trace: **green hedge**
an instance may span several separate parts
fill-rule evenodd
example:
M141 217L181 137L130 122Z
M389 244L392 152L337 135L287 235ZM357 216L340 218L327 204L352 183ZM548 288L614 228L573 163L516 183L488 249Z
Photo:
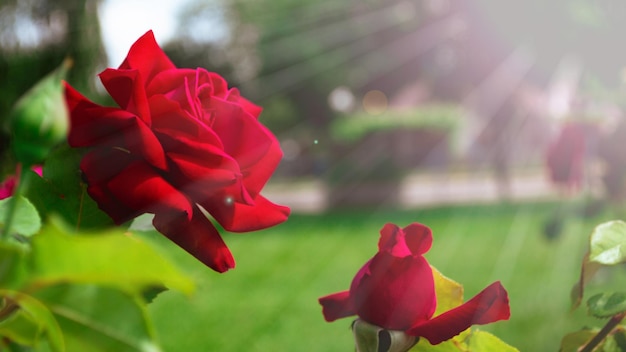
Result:
M334 139L339 141L350 142L356 141L372 131L377 131L386 129L405 128L421 128L440 129L448 131L452 133L457 130L462 122L463 114L462 110L459 106L450 104L431 104L408 110L387 110L386 112L376 115L361 112L336 118L331 125L331 134Z

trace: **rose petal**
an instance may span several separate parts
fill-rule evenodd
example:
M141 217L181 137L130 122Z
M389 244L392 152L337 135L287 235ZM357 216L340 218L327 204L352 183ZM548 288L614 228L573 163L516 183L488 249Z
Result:
M364 265L354 278L350 288L351 297L359 317L372 324L391 330L406 330L418 322L428 320L434 313L436 306L436 301L432 269L424 257L411 257L397 258L386 252L379 252L369 262Z
M390 254L395 257L401 258L413 255L412 254L406 243L405 239L405 235L402 229L400 229L396 224L387 223L380 231L381 236L379 240L379 251L384 251Z
M111 96L118 104L121 108L130 112L136 115L148 125L151 125L150 110L148 105L148 101L144 87L144 82L142 82L138 70L125 70L107 69L99 75L103 84Z
M149 31L142 36L132 45L126 58L119 68L120 69L137 69L146 85L152 80L155 75L162 71L176 68L175 66L159 46L156 41L152 31Z
M203 139L200 137L207 129L207 127L199 123L195 117L191 116L182 109L180 103L169 99L163 95L154 95L149 98L152 120L152 127L154 131L165 135L169 135L173 137L183 136L188 138ZM222 143L215 133L211 132L213 136L211 139L213 144Z
M212 127L223 143L225 152L233 157L238 162L244 176L244 185L253 198L260 192L275 170L283 156L279 143L269 130L259 124L253 116L247 113L240 107L230 103L215 100L213 107L218 110Z
M117 147L139 155L144 158L155 167L165 170L167 166L164 152L159 141L150 128L140 119L135 115L123 109L102 107L88 100L70 86L66 86L66 99L72 108L70 114L71 127L68 137L68 143L73 147L104 146Z
M322 306L323 310L323 314L326 321L331 322L335 320L357 314L351 302L350 295L349 291L344 291L333 294L319 298L319 302Z
M123 204L136 211L137 215L147 212L157 214L163 212L175 212L186 213L190 218L192 214L192 206L188 198L176 189L159 174L154 171L149 165L142 161L138 161L131 164L108 182L108 187L113 195Z
M131 164L138 159L126 151L118 148L104 148L96 148L86 153L81 161L80 166L86 180L89 185L99 185L108 183L111 179L119 174Z
M191 154L169 153L167 155L172 164L176 166L177 170L182 176L179 183L181 185L193 182L206 184L201 187L214 187L218 188L230 185L238 178L239 171L235 162L226 156L218 154L205 153L203 159Z
M84 177L87 182L88 186L87 190L89 194L96 202L99 208L109 215L114 221L118 225L123 223L133 218L137 215L135 210L131 209L120 203L118 199L108 190L108 182L114 177L120 173L136 160L128 153L119 149L113 148L96 148L84 155L80 165Z
M433 345L440 343L453 337L464 331L474 324L485 324L501 320L507 320L510 316L510 311L507 293L500 282L494 282L470 300L462 305L433 318L434 319L417 324L406 331L411 335L425 337Z
M191 220L183 213L163 213L155 214L153 221L153 225L158 231L206 265L221 273L235 267L235 262L231 253L218 232L213 225L198 208L194 205Z
M422 255L429 251L432 245L433 239L432 232L430 228L422 224L418 223L412 223L404 228L403 231L405 234L405 240L408 247L414 255Z
M419 256L425 254L431 248L432 242L432 230L425 225L417 223L413 223L401 229L395 224L388 223L380 231L381 236L378 245L380 251L385 251L399 258L407 256Z
M228 231L235 232L246 232L259 230L282 223L287 219L290 212L290 208L274 204L259 194L254 200L253 205L247 205L233 202L228 198L213 198L200 204Z
M68 137L68 143L73 147L82 147L95 145L100 143L100 141L113 139L117 134L117 129L126 122L126 120L133 117L132 114L116 108L108 108L102 107L90 101L66 83L65 88L66 101L70 110L70 119L71 125ZM105 121L102 126L98 126L98 120L105 116L111 118L111 121Z
M12 196L13 194L16 183L16 180L15 176L9 176L1 183L0 184L0 200L5 199Z
M257 119L260 115L263 109L259 106L251 102L240 95L239 90L235 89L231 89L228 93L227 98L230 101L234 102L238 104L248 113Z

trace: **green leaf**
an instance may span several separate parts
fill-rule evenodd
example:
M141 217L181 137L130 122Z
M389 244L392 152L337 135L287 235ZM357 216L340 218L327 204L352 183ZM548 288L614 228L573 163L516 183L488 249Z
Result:
M68 352L80 352L84 351L97 352L113 351L122 352L156 352L160 350L155 341L153 329L148 319L145 306L138 297L112 288L93 285L80 285L62 284L45 288L37 292L36 296L49 307L57 320L63 332Z
M477 329L473 329L471 335L467 339L468 341L469 351L484 352L519 352L518 349L507 344L494 335L488 332L482 331Z
M580 304L584 295L584 290L587 283L603 265L614 265L624 262L626 258L626 223L618 220L603 223L597 226L592 233L590 237L590 247L589 251L585 256L582 262L579 280L573 287L571 291L572 309L577 308Z
M40 339L41 331L39 324L27 313L23 310L17 308L16 311L11 313L12 314L3 320L0 318L0 337L3 337L18 344L32 347L36 345Z
M593 296L588 299L587 303L589 314L590 314L598 318L609 318L617 314L626 312L626 292L615 292L613 293L600 293Z
M10 204L13 200L17 202L15 212L13 216L13 219L9 233L22 235L23 236L31 236L41 229L41 220L35 206L27 199L21 196L16 197L11 197L0 200L0 229L4 228L4 222L9 211Z
M589 261L596 262L605 265L613 265L625 262L626 260L626 223L620 220L614 220L598 225L594 230L591 236L590 245L590 250Z
M426 339L422 338L418 341L418 343L409 351L416 352L469 352L465 343L459 341L455 338L448 340L436 345L431 345Z
M594 262L589 261L589 253L586 253L581 266L581 272L579 277L579 281L573 286L571 291L570 296L572 303L572 309L576 309L580 304L584 295L584 290L587 283L595 274L602 266L600 263Z
M501 340L493 334L477 329L468 329L465 334L456 336L453 338L436 345L432 345L425 339L421 339L415 347L410 350L414 352L418 351L427 352L507 352L520 352L517 348L511 346Z
M41 302L35 298L20 292L7 290L0 290L0 297L4 298L8 305L15 305L19 308L7 319L0 322L0 336L5 336L13 340L18 343L36 347L42 337L47 338L50 349L54 352L61 352L65 351L65 344L61 330L56 320L48 308Z
M599 329L584 329L579 331L573 332L566 335L562 338L560 352L577 352L580 348L586 344L598 333Z
M25 192L27 197L31 200L44 219L54 214L59 215L74 228L87 229L107 228L113 225L112 219L106 214L100 210L95 202L86 191L86 184L82 181L79 166L82 155L80 150L65 145L54 150L46 160L43 169L43 176L31 177L29 187Z
M601 329L584 329L582 330L570 333L564 336L561 342L561 347L560 352L577 352L584 346L592 340ZM594 351L601 352L617 352L626 351L626 327L620 325L615 328L599 345L595 347Z
M12 243L0 242L0 287L7 288L13 288L18 287L23 280L25 275L24 259L25 255L25 250Z
M463 286L451 279L446 277L438 271L435 267L431 266L434 279L437 302L437 306L434 315L435 316L459 306L463 303Z
M193 290L194 285L192 280L184 275L151 246L129 233L125 233L118 229L112 229L106 232L91 233L87 236L72 235L54 218L40 233L33 237L31 254L28 259L32 273L30 277L30 284L39 287L63 282L103 284L115 287L133 293L139 293L149 288L164 286L190 294Z

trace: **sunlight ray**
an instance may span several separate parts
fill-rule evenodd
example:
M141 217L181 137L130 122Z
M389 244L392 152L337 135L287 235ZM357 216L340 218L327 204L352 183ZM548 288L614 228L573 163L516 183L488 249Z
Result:
M412 57L422 54L438 42L431 38L447 33L451 35L455 33L446 30L450 24L451 18L445 18L431 23L392 42L387 44L382 48L372 48L372 43L368 35L350 43L311 58L306 62L300 62L264 76L256 78L248 82L244 82L242 86L268 85L276 88L264 90L263 96L270 96L278 93L303 83L310 78L328 71L341 65L347 64L354 59L364 56L375 50L379 52L399 47L403 48L413 46L415 51L409 51L407 57L394 58L389 61L392 65L396 65L395 61L404 62ZM311 60L316 60L316 65L309 64Z
M506 234L506 238L501 248L498 250L499 254L494 266L490 281L499 280L507 280L513 277L524 242L531 232L532 216L529 210L520 209L514 217L513 221Z
M291 35L287 35L273 41L267 45L267 50L271 52L282 53L274 58L267 64L276 65L281 65L286 62L290 62L299 61L307 58L307 53L293 49L302 44L302 38L314 37L318 40L317 44L322 46L324 52L340 44L353 42L361 38L365 38L373 34L395 26L400 26L414 19L415 14L410 12L416 9L408 10L404 9L402 3L389 6L367 12L332 23L310 29L306 31L300 31L296 32ZM358 33L359 37L355 37L350 33L349 29L356 27L363 29Z

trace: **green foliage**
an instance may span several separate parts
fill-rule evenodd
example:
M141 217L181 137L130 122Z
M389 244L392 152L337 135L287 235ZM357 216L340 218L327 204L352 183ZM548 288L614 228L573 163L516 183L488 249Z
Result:
M624 292L605 293L603 292L590 297L587 302L589 314L599 318L609 318L617 314L626 312L626 293Z
M155 352L161 349L155 345L155 336L143 303L137 297L116 289L103 286L90 285L61 284L48 287L37 292L36 296L51 310L63 333L63 337L68 351L91 351L95 352L116 351L124 352L128 351Z
M378 115L365 113L360 113L336 118L331 126L331 134L335 139L345 141L354 141L358 140L367 134L374 131L403 128L401 129L431 129L444 131L449 133L454 131L459 127L462 120L462 113L459 107L454 105L429 105L409 110L398 110L400 111L389 110Z
M581 347L586 345L599 331L599 329L586 329L588 328L565 335L562 340L560 352L579 352ZM626 350L626 327L622 326L619 326L597 346L595 347L594 352L621 352Z
M410 351L431 352L471 352L475 351L486 352L520 352L517 348L511 346L504 342L494 335L488 332L473 328L460 335L457 336L450 340L445 341L437 345L430 345L427 340L421 339L415 347Z
M82 152L65 144L53 150L45 162L42 178L31 172L30 179L30 184L25 194L33 203L39 212L46 217L53 214L60 216L67 223L76 228L87 229L94 229L112 226L113 222L110 217L100 210L95 202L88 195L86 191L86 184L82 181L79 166L82 155Z
M587 301L588 312L592 317L610 319L601 330L594 332L585 330L565 336L562 342L562 351L578 351L584 346L583 351L622 351L626 346L623 327L618 326L626 313L626 293L621 291L615 292L609 292L605 289L592 296ZM579 280L574 286L572 293L573 307L576 308L582 300L587 284L602 267L609 267L626 262L626 223L619 220L604 222L595 227L590 237L589 249L583 260Z
M189 294L193 291L193 283L187 278L181 275L177 269L150 246L131 234L118 229L97 233L82 232L79 236L70 232L57 222L53 221L41 231L40 235L33 237L31 253L26 261L30 269L29 284L38 287L69 282L87 284L87 283L105 285L137 295L146 289L161 285Z
M30 201L22 196L16 196L16 198L11 197L0 200L0 219L6 219L7 215L9 212L11 202L16 202L16 207L11 224L11 229L8 230L9 233L24 236L31 236L40 230L41 224L41 220L36 209ZM0 229L4 229L4 223L0 223Z
M0 313L0 337L5 337L20 344L35 347L43 340L47 340L50 347L53 352L61 352L66 350L64 341L60 327L48 308L42 302L35 298L21 292L5 290L0 290L0 296L5 302ZM3 316L2 312L8 312L7 316Z
M617 220L604 223L597 226L591 236L589 261L596 262L605 265L613 265L625 262L626 260L626 223L620 220Z
M24 257L26 255L26 251L23 247L11 242L0 241L0 288L13 288L19 286L26 270L25 266Z
M518 352L518 349L511 346L505 343L494 335L488 332L474 329L471 334L467 339L468 343L468 351L495 352Z
M585 329L564 335L563 340L562 338L560 352L578 352L580 347L583 346L593 338L599 331L599 329Z
M437 303L436 309L434 316L439 315L451 309L461 305L463 302L463 286L447 277L442 274L435 268L431 266L433 273Z
M0 242L0 270L10 275L0 275L0 284L12 290L0 289L0 297L5 302L0 308L0 336L22 345L36 347L46 341L52 351L139 351L146 352L158 351L155 334L146 310L145 293L151 294L157 287L161 291L166 288L175 289L188 294L192 292L194 284L150 245L129 233L114 229L103 232L72 232L57 219L53 219L31 238L29 251L6 242Z
M622 263L626 260L625 252L626 240L626 223L620 220L613 220L601 224L595 227L591 235L589 250L582 262L580 277L578 282L574 285L571 295L574 309L581 303L583 297L586 284L597 272L602 266L611 266Z

